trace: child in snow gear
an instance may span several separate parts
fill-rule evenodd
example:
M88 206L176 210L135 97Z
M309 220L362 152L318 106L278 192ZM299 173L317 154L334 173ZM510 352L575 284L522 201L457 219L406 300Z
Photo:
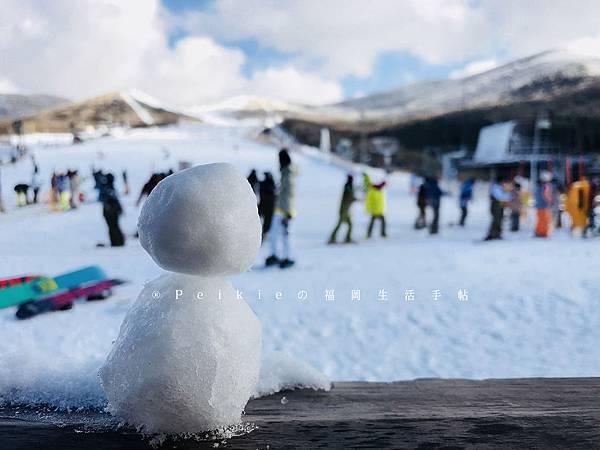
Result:
M70 208L70 196L71 198L70 190L70 186L69 179L67 175L61 173L57 177L56 183L58 192L60 205L60 209L67 212Z
M583 235L588 225L589 212L590 206L590 193L591 187L589 181L583 177L582 179L576 182L572 183L568 191L565 208L571 219L571 228L573 235Z
M366 193L365 198L365 205L367 212L371 215L366 238L370 240L375 222L378 219L381 223L381 237L387 237L386 231L385 210L385 198L384 189L386 182L384 181L377 184L372 183L367 173L363 173L363 182Z
M472 200L473 194L473 190L475 179L473 178L469 178L462 183L460 190L459 205L461 212L459 223L460 226L464 227L468 213L468 203Z
M275 207L276 191L276 186L272 174L269 172L265 172L263 180L259 182L259 196L260 200L258 206L258 211L262 221L262 233L263 241L271 226Z
M442 192L439 186L437 179L429 177L425 179L424 185L426 201L427 205L432 208L433 212L433 217L432 221L430 225L430 234L437 234L439 230L439 214Z
M32 191L33 195L33 200L31 201L35 204L39 203L38 202L38 197L40 188L40 184L38 178L39 168L32 156L33 170L31 184Z
M273 219L272 228L270 235L271 256L267 257L266 264L268 266L279 264L279 268L286 268L291 266L295 263L291 258L292 255L289 234L291 221L296 214L295 208L296 170L292 163L288 150L284 148L279 152L280 174L280 183L276 203L275 214ZM281 240L283 247L283 251L281 259L278 255L278 245Z
M590 190L589 202L590 206L589 209L588 226L585 231L586 236L589 234L593 235L597 232L596 227L597 226L596 219L596 207L599 206L600 186L600 178L594 178L591 183Z
M487 241L491 240L502 239L502 232L504 216L504 207L512 198L511 193L506 191L504 187L504 178L500 177L497 177L490 187L490 211L492 218L492 220L488 234L485 239Z
M424 183L421 183L418 189L417 194L417 206L419 210L419 214L417 218L415 223L414 228L418 230L426 227L426 211L427 201L426 196L425 187Z
M337 234L342 224L346 224L348 228L344 242L347 243L352 243L352 222L350 212L351 205L356 200L353 183L353 176L349 174L345 183L342 196L339 213L339 218L329 240L330 245L336 243Z
M552 219L552 208L554 204L554 195L552 183L552 174L547 171L543 171L540 175L540 182L536 190L535 200L536 204L536 211L537 219L535 231L535 236L547 238L551 235Z

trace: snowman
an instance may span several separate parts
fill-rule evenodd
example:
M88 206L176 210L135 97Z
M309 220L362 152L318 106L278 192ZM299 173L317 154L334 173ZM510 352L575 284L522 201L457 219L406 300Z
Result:
M123 321L118 338L100 371L101 382L109 402L109 410L122 420L150 433L191 433L240 424L242 411L257 385L260 366L261 328L259 320L244 300L239 300L227 276L245 272L254 261L260 246L261 228L254 194L245 177L230 164L218 163L197 166L169 176L158 184L146 201L140 215L138 226L141 245L159 266L169 272L147 283Z

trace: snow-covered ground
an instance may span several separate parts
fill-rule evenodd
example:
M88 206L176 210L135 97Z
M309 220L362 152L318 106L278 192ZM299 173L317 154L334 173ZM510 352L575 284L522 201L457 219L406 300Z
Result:
M298 169L298 217L293 221L297 266L287 270L261 268L267 245L254 269L233 279L262 322L265 365L260 387L264 391L276 389L278 371L290 379L296 363L281 351L305 361L335 380L368 380L387 381L425 377L463 377L598 376L600 372L600 316L596 311L600 290L600 240L573 239L563 230L547 241L531 239L531 224L500 242L482 243L488 224L486 186L480 184L466 229L449 226L458 216L456 197L445 197L442 207L441 234L433 237L411 229L416 213L407 174L393 174L389 179L387 220L389 239L363 240L367 222L361 203L354 206L356 245L325 246L336 217L346 171L310 153L293 153ZM26 159L15 166L2 167L1 180L8 213L0 216L0 277L28 273L55 274L89 264L100 264L110 276L130 280L109 301L77 304L72 311L48 314L26 321L15 321L13 309L0 310L0 398L21 402L46 402L63 408L105 404L97 373L119 331L120 322L144 283L162 273L131 236L123 249L95 248L97 242L108 240L99 203L89 203L67 213L52 212L46 204L15 209L11 186L30 180L31 163ZM133 193L123 199L126 212L121 224L129 236L135 232L138 213L134 199L152 171L177 167L178 160L199 163L229 161L246 173L252 168L277 172L277 149L248 139L250 129L189 125L180 127L131 131L120 137L98 139L84 144L35 148L41 180L48 181L52 170L75 168L88 177L83 188L94 198L90 173L92 165L118 173L127 168ZM297 368L312 380L319 377L306 366ZM361 290L361 301L351 301L351 290ZM456 299L460 289L468 291L468 301ZM406 290L414 290L414 301L405 301ZM309 298L299 301L297 292L307 290ZM326 301L325 290L334 290L334 300ZM432 299L436 289L442 294L438 301Z

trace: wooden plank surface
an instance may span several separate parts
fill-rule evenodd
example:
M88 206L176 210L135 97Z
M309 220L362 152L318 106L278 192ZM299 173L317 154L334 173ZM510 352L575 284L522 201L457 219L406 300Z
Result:
M282 393L251 401L247 408L245 420L258 426L255 430L245 435L224 439L166 441L162 448L197 449L219 448L244 449L380 448L499 448L600 448L600 378L557 379L465 380L421 380L391 383L373 383L353 382L335 383L330 393L305 390ZM149 441L128 428L118 428L112 417L98 411L63 413L40 409L8 407L0 409L0 449L139 449L152 448Z

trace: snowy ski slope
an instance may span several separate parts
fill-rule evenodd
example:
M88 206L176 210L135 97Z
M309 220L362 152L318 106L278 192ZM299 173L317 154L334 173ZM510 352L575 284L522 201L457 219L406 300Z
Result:
M301 367L281 351L304 360L334 380L371 380L386 381L424 377L467 377L597 376L600 372L600 316L597 312L600 241L575 240L560 231L549 242L531 239L531 224L502 242L480 243L488 224L486 186L479 185L466 230L447 225L458 217L456 196L443 198L440 236L434 237L411 229L416 213L406 173L389 177L388 204L389 239L364 242L367 219L360 203L354 206L356 245L325 246L336 217L346 171L309 154L293 154L298 169L298 217L293 224L297 266L288 270L264 269L260 260L253 270L233 280L262 321L263 351L268 365L261 381L262 392L276 390L279 385L303 380L316 385L323 382L309 367ZM15 209L11 186L19 182L30 182L31 162L23 161L16 166L2 168L3 195L10 212L0 216L0 276L30 273L54 274L88 264L100 264L110 276L130 280L110 301L76 305L72 311L49 314L22 323L14 320L14 310L0 310L0 399L28 403L46 402L60 407L99 406L105 402L96 374L117 335L122 318L144 283L161 272L132 237L124 249L95 248L96 242L108 240L99 203L90 203L68 213L51 212L47 204ZM88 178L92 167L128 172L133 194L123 198L126 214L121 223L129 236L135 232L139 209L134 206L136 196L152 170L175 168L179 160L201 163L229 160L246 173L252 168L275 171L277 149L246 138L251 128L189 125L161 129L133 130L120 137L99 139L75 146L35 147L42 180L49 180L51 171L77 167ZM361 301L351 301L351 290L361 290ZM468 291L468 301L456 299L460 289ZM83 184L90 197L94 197L89 177ZM414 291L414 301L405 301L407 291ZM307 291L308 299L298 300L299 291ZM281 368L281 377L274 376L273 367ZM439 291L442 297L433 301L433 291ZM261 260L269 254L263 247ZM375 181L382 175L374 170Z

